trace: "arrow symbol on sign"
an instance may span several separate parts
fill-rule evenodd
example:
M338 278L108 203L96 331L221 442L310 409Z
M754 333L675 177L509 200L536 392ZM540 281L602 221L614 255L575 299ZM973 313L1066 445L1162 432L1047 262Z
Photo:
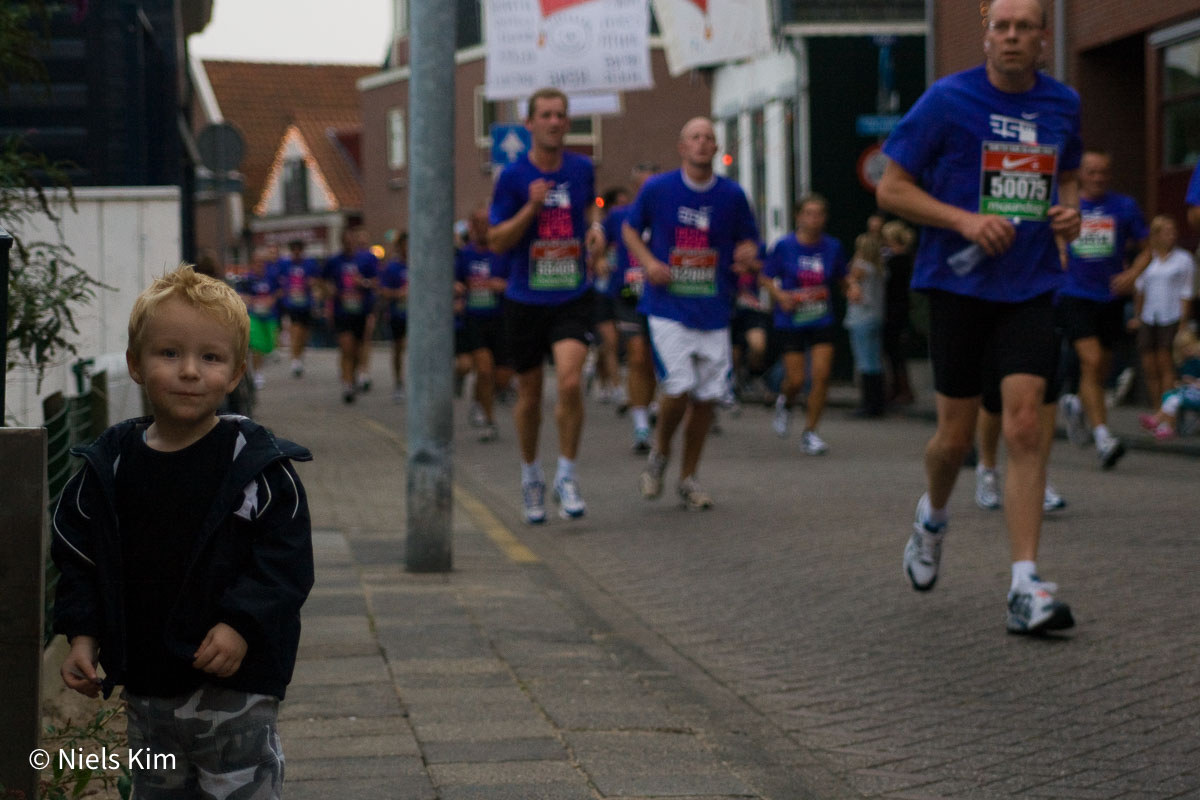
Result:
M513 130L509 130L507 134L500 143L499 147L506 155L509 162L515 162L520 154L525 151L525 145L521 138Z

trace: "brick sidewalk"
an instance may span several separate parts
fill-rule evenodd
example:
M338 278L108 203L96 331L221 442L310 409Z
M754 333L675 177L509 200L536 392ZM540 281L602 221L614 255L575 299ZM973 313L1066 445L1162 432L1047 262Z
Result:
M590 615L537 559L513 539L484 505L458 487L453 515L454 572L439 576L404 571L404 455L400 438L353 406L340 404L330 351L310 353L308 374L301 380L284 377L282 367L271 368L255 416L273 430L312 449L315 461L299 466L312 510L318 582L303 612L303 633L296 675L280 712L289 798L375 798L504 799L846 797L856 796L813 764L810 788L794 791L800 779L789 773L789 794L766 794L773 776L805 762L800 752L775 760L754 749L740 767L727 744L708 739L702 705L627 642Z

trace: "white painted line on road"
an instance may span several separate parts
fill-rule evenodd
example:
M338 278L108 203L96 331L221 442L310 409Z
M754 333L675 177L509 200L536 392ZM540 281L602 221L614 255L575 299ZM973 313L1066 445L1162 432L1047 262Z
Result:
M518 564L526 564L539 563L540 559L526 546L488 509L486 505L455 481L453 489L455 499L505 555L511 561ZM391 429L373 419L359 416L361 423L390 441L403 451L407 450L403 439Z

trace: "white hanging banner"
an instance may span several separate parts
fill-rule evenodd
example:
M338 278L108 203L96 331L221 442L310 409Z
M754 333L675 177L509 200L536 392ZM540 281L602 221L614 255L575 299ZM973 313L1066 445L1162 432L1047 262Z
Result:
M485 96L491 101L526 97L539 88L554 87L569 93L591 93L650 88L652 84L648 42L649 22L648 0L487 0Z
M664 44L670 75L676 76L692 68L739 60L771 51L771 16L768 0L654 0L654 7Z

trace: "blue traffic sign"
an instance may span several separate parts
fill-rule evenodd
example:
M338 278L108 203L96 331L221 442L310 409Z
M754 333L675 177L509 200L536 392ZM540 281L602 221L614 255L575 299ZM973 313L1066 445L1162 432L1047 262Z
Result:
M530 131L523 125L503 124L492 124L490 128L491 140L491 161L494 166L503 167L515 162L521 155L530 149L532 143Z

